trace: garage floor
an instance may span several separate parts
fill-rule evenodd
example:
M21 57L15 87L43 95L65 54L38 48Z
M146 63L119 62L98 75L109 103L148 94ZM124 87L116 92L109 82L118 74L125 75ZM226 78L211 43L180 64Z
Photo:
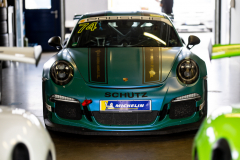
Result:
M161 136L117 137L82 136L77 135L53 132L49 132L55 144L58 160L73 159L82 159L86 160L91 159L149 159L178 160L186 160L191 159L191 149L195 131L174 134ZM38 67L29 64L17 63L11 63L11 67L3 69L3 99L2 104L5 105L22 108L29 110L33 113L43 122L42 115L42 104L41 77L43 65L54 53L44 53ZM217 107L230 105L234 103L239 103L240 99L240 63L240 57L228 58L215 60L210 63L206 49L207 42L211 36L208 34L200 34L199 36L204 43L201 45L195 47L193 51L201 57L206 60L208 67L208 74L209 100L208 104L209 108L209 113ZM187 34L182 35L186 42L188 36Z

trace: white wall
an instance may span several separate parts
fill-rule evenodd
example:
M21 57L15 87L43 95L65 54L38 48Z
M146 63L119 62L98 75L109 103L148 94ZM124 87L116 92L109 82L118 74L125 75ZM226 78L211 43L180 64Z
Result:
M83 14L89 12L93 12L97 11L106 10L108 9L108 0L65 0L65 17L66 21L72 21L75 14Z
M235 0L235 8L232 8L231 15L232 13L231 28L231 43L233 44L240 43L240 0Z
M230 4L229 0L221 0L222 4L221 5L221 14L222 12L221 17L221 44L229 44L229 10Z
M232 0L221 0L222 4L221 25L221 44L229 44L229 41L231 44L233 44L240 43L240 35L239 37L240 31L240 11L240 0L235 0L235 8L232 8L231 11L231 36L230 38L229 35L229 15L230 1ZM229 39L229 38L232 40L230 42Z
M157 1L159 0L108 0L108 9L114 11L135 11L146 10L154 12L158 12L157 13L161 11L160 4L161 3Z

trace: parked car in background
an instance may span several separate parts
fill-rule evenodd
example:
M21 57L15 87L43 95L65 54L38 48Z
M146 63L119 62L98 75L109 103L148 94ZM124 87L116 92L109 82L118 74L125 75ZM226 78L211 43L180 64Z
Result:
M23 109L6 107L1 106L0 109L0 159L3 160L56 160L55 148L53 143L48 133L43 126L36 116L27 111Z
M240 105L233 105L233 107L228 106L219 108L209 115L211 116L204 120L197 134L194 139L192 154L192 159L195 160L237 160L240 158L240 144L239 140L240 130L239 126L240 120Z

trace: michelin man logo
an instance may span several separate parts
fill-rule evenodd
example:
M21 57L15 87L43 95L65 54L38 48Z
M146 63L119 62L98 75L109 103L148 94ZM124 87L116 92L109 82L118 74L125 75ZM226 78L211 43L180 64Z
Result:
M112 108L110 109L114 108L113 105L113 103L109 103L111 104L109 105L108 106L106 101L105 104L106 108Z

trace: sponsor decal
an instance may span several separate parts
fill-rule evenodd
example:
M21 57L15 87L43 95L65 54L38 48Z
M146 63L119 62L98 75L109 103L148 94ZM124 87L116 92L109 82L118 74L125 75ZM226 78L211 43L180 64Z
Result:
M152 82L157 82L161 81L161 62L162 58L161 51L159 47L145 47L143 54L143 61L144 67L143 72L144 70L143 76L144 74L143 83Z
M149 100L137 100L133 101L123 100L124 101L116 100L101 100L100 103L100 111L113 111L124 112L143 111L150 111L151 109L151 101Z
M76 42L72 44L73 48L75 46L77 46L77 42Z
M112 92L114 93L108 92L106 92L105 95L105 97L107 97L120 98L118 97L123 98L141 98L148 97L146 92L138 93L130 92L130 93L128 92L124 93Z
M89 76L90 74L89 81L92 82L96 82L107 83L106 79L106 57L105 48L91 48L89 60L89 69L90 71Z

